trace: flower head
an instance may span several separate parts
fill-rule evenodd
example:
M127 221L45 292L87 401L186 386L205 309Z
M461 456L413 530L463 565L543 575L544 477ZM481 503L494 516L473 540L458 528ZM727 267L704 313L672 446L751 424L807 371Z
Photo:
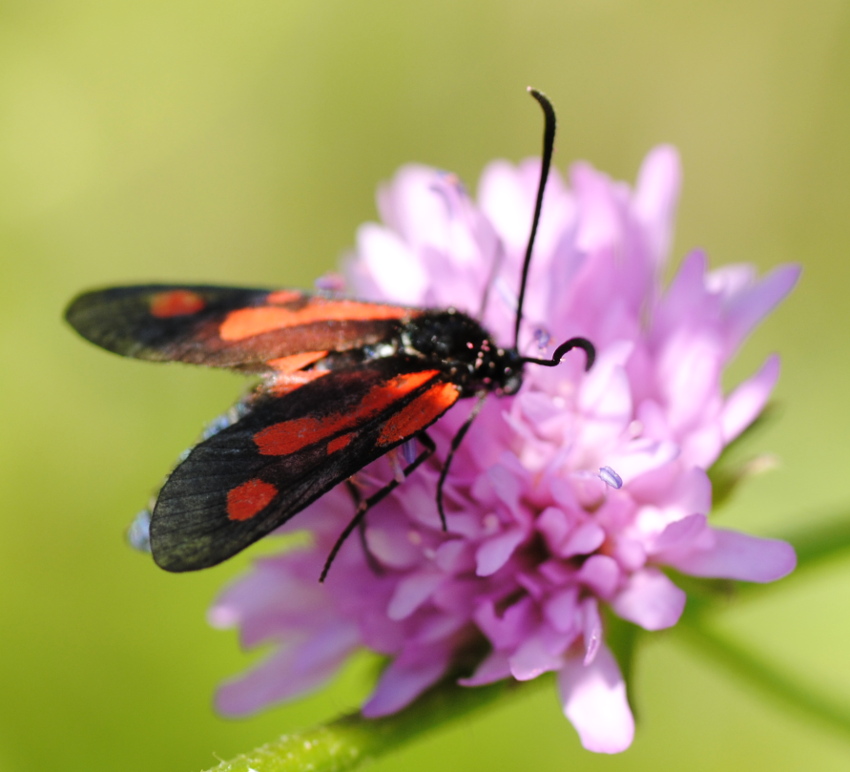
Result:
M362 711L368 716L386 715L403 707L463 662L470 666L461 683L472 686L506 678L527 680L555 670L564 712L589 750L617 753L632 742L633 722L619 665L605 642L604 610L650 631L673 626L683 611L686 596L663 571L666 566L689 575L769 582L792 571L796 559L790 545L712 527L708 521L712 490L706 470L763 409L778 376L778 359L770 356L758 372L727 395L720 384L723 370L752 328L791 290L798 268L782 267L759 280L748 265L709 271L702 253L689 254L668 287L662 287L679 187L679 163L674 149L660 146L647 157L634 190L581 163L572 168L569 187L556 173L549 179L528 287L520 346L522 354L541 357L552 344L581 335L596 345L598 361L588 373L581 353L570 355L555 369L526 365L524 385L515 397L491 397L457 451L443 491L449 529L443 532L435 503L437 483L449 443L470 412L459 404L429 430L441 451L368 513L362 535L345 542L323 586L317 582L323 562L355 510L349 490L340 485L286 527L311 530L312 544L257 561L253 571L225 591L210 613L214 625L239 625L245 646L272 640L279 648L254 671L221 687L218 707L227 714L242 714L318 687L360 646L385 654L390 661ZM405 167L378 196L383 225L364 225L346 269L353 296L425 307L454 307L479 316L498 342L512 340L520 272L539 174L539 163L530 160L516 167L498 162L486 168L475 203L454 176L421 166ZM404 448L367 467L355 481L360 487L380 486L400 472Z

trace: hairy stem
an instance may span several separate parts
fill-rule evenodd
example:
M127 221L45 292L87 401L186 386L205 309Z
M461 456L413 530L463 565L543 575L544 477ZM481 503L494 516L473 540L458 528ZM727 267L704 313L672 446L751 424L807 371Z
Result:
M407 708L393 715L377 719L366 719L358 713L345 716L325 725L281 737L248 753L222 763L208 772L292 772L306 770L313 772L342 772L352 769L434 729L449 721L454 720L521 688L515 681L504 681L483 687L467 688L448 682L432 689Z

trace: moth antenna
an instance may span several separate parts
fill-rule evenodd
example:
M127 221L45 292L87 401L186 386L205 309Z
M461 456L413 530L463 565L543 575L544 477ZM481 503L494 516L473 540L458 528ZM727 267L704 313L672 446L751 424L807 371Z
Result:
M557 366L561 361L567 352L575 348L580 348L585 352L586 358L585 371L589 371L594 363L596 356L596 351L594 345L588 340L582 337L575 337L566 341L558 346L553 353L551 359L543 359L528 357L522 357L523 363L530 363L550 367Z
M524 259L521 278L515 323L514 347L518 349L524 299L531 257L541 214L543 197L549 173L553 151L556 126L556 117L554 109L551 103L543 93L529 86L528 91L531 95L540 105L544 114L544 123L543 146L540 176L531 228Z

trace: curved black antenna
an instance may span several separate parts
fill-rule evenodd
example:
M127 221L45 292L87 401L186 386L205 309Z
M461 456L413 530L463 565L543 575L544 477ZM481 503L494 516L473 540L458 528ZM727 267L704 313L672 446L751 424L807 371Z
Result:
M575 348L580 348L585 352L586 358L585 371L589 371L594 363L596 356L596 351L594 345L589 341L582 337L575 337L566 341L558 346L553 353L551 359L541 359L529 357L523 357L521 358L524 363L530 363L550 367L557 366L567 352Z
M544 125L543 148L541 163L541 171L531 229L526 249L522 271L515 323L514 348L518 348L524 299L532 251L540 219L544 192L551 164L556 126L556 117L554 109L547 97L541 92L529 86L528 91L531 95L540 105L544 113Z

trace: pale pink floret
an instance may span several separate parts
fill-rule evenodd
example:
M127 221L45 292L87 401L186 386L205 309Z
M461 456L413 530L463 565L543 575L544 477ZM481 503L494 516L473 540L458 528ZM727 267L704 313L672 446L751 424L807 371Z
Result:
M585 374L583 354L575 351L558 368L527 367L523 390L514 398L491 397L455 457L444 491L449 530L442 532L434 500L441 459L426 464L369 513L363 540L353 536L343 547L324 586L316 582L327 554L353 512L351 496L341 487L327 495L286 527L311 529L313 545L258 561L253 573L227 589L210 613L216 626L240 626L244 645L273 641L280 649L251 673L222 686L217 701L222 712L237 715L318 687L361 645L388 656L389 663L362 711L371 717L400 710L451 670L461 653L480 652L477 668L460 683L472 686L510 677L524 681L555 670L563 709L587 749L612 754L630 745L635 728L619 666L604 641L601 607L650 631L677 624L686 596L662 570L667 566L686 574L761 582L774 581L792 570L796 560L790 545L711 527L711 487L706 470L763 409L779 374L778 358L772 355L755 375L726 395L721 384L723 370L753 327L789 292L799 275L796 267L779 268L761 280L745 265L709 271L703 253L689 254L667 289L662 288L680 182L679 160L673 148L659 147L647 156L634 191L582 163L573 168L569 188L556 173L549 180L526 300L520 350L531 355L578 334L597 346L597 363ZM378 196L383 225L364 225L347 269L354 296L421 306L453 306L478 316L488 286L483 322L498 341L511 344L520 267L531 219L540 163L532 160L515 166L499 161L485 170L475 204L454 176L417 166L405 167ZM470 409L461 403L432 428L441 456ZM392 478L400 464L392 454L359 474L359 483L372 487Z

